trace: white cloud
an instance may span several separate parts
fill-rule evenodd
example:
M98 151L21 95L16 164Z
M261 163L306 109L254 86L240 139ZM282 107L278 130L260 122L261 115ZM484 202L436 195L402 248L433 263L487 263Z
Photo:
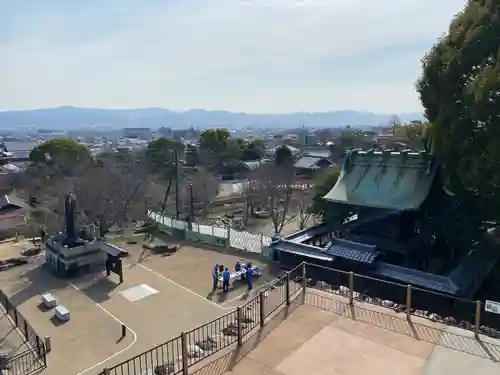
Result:
M464 0L324 0L253 0L182 0L171 2L159 1L157 6L140 7L138 1L132 10L123 6L117 10L108 7L105 12L89 11L85 14L62 12L46 17L28 17L29 22L16 29L16 35L0 47L3 52L0 61L0 104L7 108L49 106L64 104L107 107L161 106L176 109L196 107L254 111L274 111L313 110L335 108L358 108L376 110L409 110L419 108L413 84L419 72L419 57L446 29L453 15L463 7ZM350 71L341 65L357 56L366 60L366 67L381 63L370 54L377 55L385 47L402 47L410 56L399 56L401 73L397 82L387 83L393 71L380 67L368 84L354 69ZM343 68L342 77L329 70L327 64L321 64L321 71L314 71L322 61L330 61L332 70ZM274 77L286 82L286 90L275 86ZM329 79L314 79L323 74ZM393 100L383 101L384 96Z

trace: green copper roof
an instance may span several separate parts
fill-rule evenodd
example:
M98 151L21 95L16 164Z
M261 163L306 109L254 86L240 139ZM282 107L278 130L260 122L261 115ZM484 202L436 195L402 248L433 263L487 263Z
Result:
M324 198L328 201L352 205L399 210L417 210L426 198L428 194L436 173L436 168L427 153L376 151L351 151L347 155L337 183Z

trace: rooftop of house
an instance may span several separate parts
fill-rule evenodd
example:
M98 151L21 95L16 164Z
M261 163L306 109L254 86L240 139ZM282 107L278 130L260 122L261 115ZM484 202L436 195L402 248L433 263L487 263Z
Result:
M328 149L324 148L312 148L310 149L304 149L303 152L303 156L309 156L316 157L329 158L330 156L330 152Z
M270 247L277 251L288 253L308 260L312 259L329 263L331 267L335 268L336 259L343 259L360 264L370 264L366 271L369 276L388 278L398 282L446 294L470 297L490 272L498 257L498 253L486 247L475 249L464 256L448 274L441 275L384 262L379 260L378 256L382 251L375 245L371 245L338 237L330 236L330 242L324 247L314 246L304 242L329 232L328 225L321 224L295 233L283 238L273 238Z
M246 168L250 170L254 170L261 166L261 165L265 164L269 162L269 160L265 159L261 159L263 160L247 161L242 161L242 163Z
M430 155L425 152L414 152L372 151L352 150L347 154L337 183L324 198L327 201L358 206L371 207L394 210L417 210L427 197L435 177L437 168Z
M322 161L329 164L333 164L325 157L321 156L316 156L304 155L297 159L297 160L294 164L295 169L296 168L307 169L317 169L322 168L317 164Z
M29 205L21 199L16 196L12 194L8 194L10 195L1 195L0 198L0 211L10 207L17 209L20 209L25 208Z

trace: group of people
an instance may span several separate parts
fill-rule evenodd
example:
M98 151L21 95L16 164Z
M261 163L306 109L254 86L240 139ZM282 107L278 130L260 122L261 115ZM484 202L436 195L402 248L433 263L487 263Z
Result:
M216 264L213 269L212 275L213 279L213 290L215 291L217 288L220 274L222 277L222 288L224 293L229 292L229 287L231 276L229 269L223 265ZM241 275L241 279L247 280L248 292L252 290L253 275L253 271L252 264L248 263L245 267L245 271ZM234 268L234 272L239 272L243 270L243 265L238 261L237 261Z

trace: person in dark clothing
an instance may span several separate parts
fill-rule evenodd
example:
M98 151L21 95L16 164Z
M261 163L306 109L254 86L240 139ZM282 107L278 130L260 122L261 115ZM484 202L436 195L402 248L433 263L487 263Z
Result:
M246 278L248 289L248 291L251 291L253 287L252 282L253 276L253 272L252 265L249 263L246 268Z
M224 293L228 292L229 288L230 274L227 267L225 269L222 274L223 290Z
M235 265L235 272L240 272L242 270L242 266L240 262L238 260ZM239 279L242 280L244 279L244 272L243 274L239 276Z
M216 264L213 269L212 273L213 283L213 290L214 292L217 288L219 275L218 269L219 271L219 266Z

